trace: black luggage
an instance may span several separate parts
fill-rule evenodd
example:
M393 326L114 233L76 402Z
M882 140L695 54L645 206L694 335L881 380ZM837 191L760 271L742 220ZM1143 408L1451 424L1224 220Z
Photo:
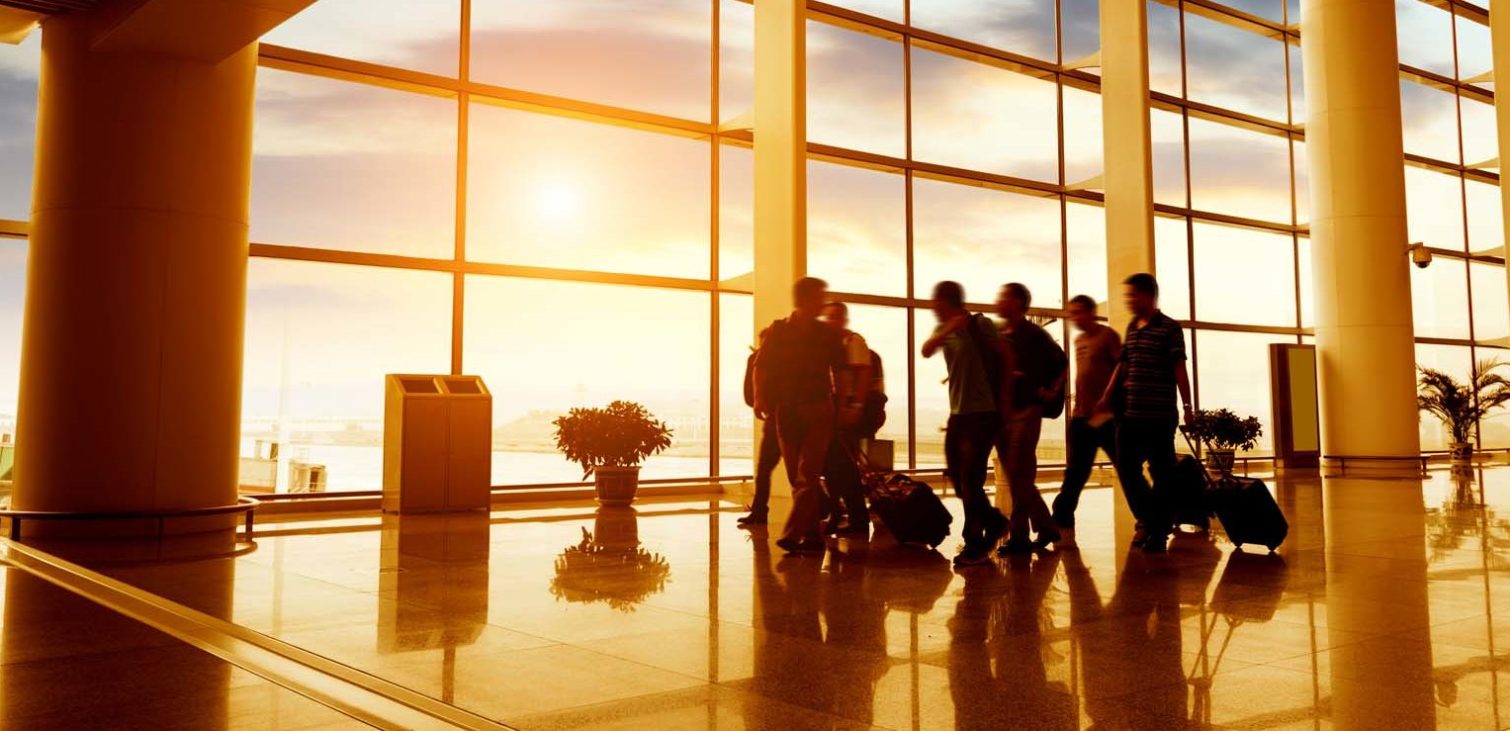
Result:
M1289 530L1288 522L1264 483L1256 479L1231 477L1214 481L1207 493L1208 501L1230 540L1236 545L1253 544L1265 546L1272 553L1284 542Z
M1287 536L1289 528L1287 521L1267 487L1261 480L1239 477L1211 478L1197 461L1201 474L1207 485L1205 492L1205 506L1217 519L1233 544L1239 547L1245 544L1261 545L1273 552L1281 545ZM1181 432L1189 439L1182 427Z
M924 545L934 549L949 535L953 517L929 485L901 473L872 469L864 454L857 453L850 454L860 471L871 514L880 526L892 535L898 543Z
M1191 526L1201 531L1209 531L1211 511L1206 499L1207 485L1208 481L1204 468L1196 457L1181 454L1177 458L1174 473L1174 483L1171 487L1168 500L1174 526Z

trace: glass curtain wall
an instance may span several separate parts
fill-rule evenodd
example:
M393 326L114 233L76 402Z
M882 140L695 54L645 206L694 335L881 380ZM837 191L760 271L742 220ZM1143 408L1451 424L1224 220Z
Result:
M273 479L249 480L248 490L289 490L294 460L326 465L330 491L379 487L384 373L405 371L481 373L495 390L494 483L500 485L576 482L581 474L552 450L549 420L569 408L623 398L642 401L676 430L675 448L647 464L647 477L748 476L753 423L738 385L751 344L753 5L739 0L659 0L649 3L499 0L322 0L265 39L258 83L243 449L250 461L281 445ZM1097 5L1093 0L1042 0L1011 4L902 0L808 3L809 271L831 282L884 362L892 407L885 435L896 440L902 466L938 467L945 410L942 364L915 355L933 323L925 300L934 281L957 278L982 310L1007 280L1030 286L1037 316L1063 341L1062 304L1079 292L1106 301L1105 231L1100 192L1101 148ZM1304 103L1297 1L1158 0L1148 4L1158 261L1167 311L1188 324L1198 402L1268 418L1266 344L1306 341L1311 321ZM1439 254L1430 270L1413 271L1420 361L1461 374L1510 347L1486 12L1473 4L1398 0L1411 236ZM39 36L0 53L0 237L0 278L8 282L0 311L0 432L13 422L39 48ZM1063 421L1045 429L1041 455L1049 464L1063 457ZM1510 419L1485 424L1484 446L1510 446ZM1423 421L1425 447L1442 447L1440 430Z

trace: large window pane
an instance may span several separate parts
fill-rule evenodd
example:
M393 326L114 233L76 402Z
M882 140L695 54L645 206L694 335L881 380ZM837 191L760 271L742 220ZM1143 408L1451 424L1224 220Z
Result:
M904 8L905 0L836 0L831 4L900 23L904 21L905 17Z
M886 409L886 421L878 434L878 438L893 440L896 466L906 468L909 459L907 385L908 374L907 359L908 354L907 327L908 310L902 308L850 304L849 309L851 321L850 329L862 335L871 349L881 358L885 390L889 399Z
M1290 157L1287 139L1191 116L1189 120L1190 180L1193 208L1247 218L1283 223L1291 222Z
M297 461L326 466L329 490L375 490L381 488L386 373L447 373L450 365L452 277L443 273L254 258L249 267L242 410L242 456L252 458L258 441L280 444L277 491L289 491L291 464Z
M1185 16L1185 33L1187 54L1188 96L1192 100L1258 116L1282 121L1287 119L1285 50L1282 42L1257 34L1257 27L1239 26L1187 12Z
M1456 45L1458 53L1458 79L1465 81L1493 70L1493 62L1490 29L1485 25L1458 15L1456 19L1457 28ZM1491 80L1474 82L1479 85L1493 84Z
M35 32L19 46L0 45L0 148L0 219L29 220L30 214L40 58L41 32Z
M945 467L943 446L945 425L949 416L949 405L947 391L947 369L942 352L928 359L917 355L915 376L916 448L916 467L920 469L936 469ZM914 310L915 330L919 344L931 334L938 323L935 315L927 309Z
M1058 181L1058 142L1056 89L1054 83L990 65L915 48L913 55L913 156L920 161L1046 181Z
M1300 300L1300 327L1314 327L1315 292L1313 254L1311 242L1308 237L1297 237L1297 254Z
M756 345L754 322L753 296L725 293L719 295L719 463L719 475L754 475L754 417L752 409L744 400L744 373L749 357Z
M1510 446L1510 410L1500 408L1490 412L1488 416L1480 422L1481 447L1488 449L1502 449ZM1502 363L1510 363L1510 349L1478 347L1475 351L1475 359L1480 362L1497 360ZM1500 375L1507 375L1503 371L1508 369L1501 368Z
M256 242L443 258L450 258L454 251L455 182L457 109L456 101L348 82L262 68L258 70L250 238Z
M709 269L710 143L701 140L478 104L473 106L470 123L467 253L468 259L537 266L699 278L707 278Z
M0 435L14 435L16 422L25 277L27 250L27 242L23 240L0 238ZM0 481L9 481L9 475L0 474Z
M1160 306L1163 312L1176 319L1189 320L1191 315L1190 269L1187 219L1156 216L1154 222L1157 278L1160 285ZM1122 291L1115 291L1110 294L1115 297L1122 297ZM1120 329L1127 323L1115 323Z
M897 296L906 296L906 258L905 179L902 175L831 163L808 161L808 273L825 279L834 291Z
M1461 96L1461 117L1463 140L1463 161L1465 165L1474 166L1497 159L1498 153L1497 136L1498 130L1495 110L1493 106L1470 98L1466 96Z
M1295 326L1296 312L1293 238L1287 234L1196 222L1193 226L1197 319L1202 321L1254 325Z
M1195 332L1199 360L1197 373L1200 405L1202 409L1230 409L1240 415L1257 417L1263 423L1263 431L1254 450L1248 454L1263 455L1272 454L1272 413L1268 346L1273 343L1296 343L1293 336L1208 330Z
M1150 114L1153 180L1155 201L1183 208L1189 205L1187 194L1185 170L1185 136L1183 115L1153 107Z
M471 275L466 282L464 370L484 376L494 395L494 437L493 478L495 485L581 481L583 472L554 449L552 420L574 406L602 406L617 399L639 402L674 430L673 445L667 453L647 459L642 473L645 478L706 476L709 471L710 302L708 293Z
M1452 78L1454 74L1452 15L1448 12L1432 6L1420 0L1395 0L1399 57L1400 63L1436 73Z
M1428 169L1407 165L1404 170L1406 192L1408 236L1411 242L1421 242L1433 247L1457 250L1461 250L1464 244L1463 223L1463 200L1461 182L1458 177Z
M720 35L719 102L721 123L745 115L748 125L753 125L754 79L754 4L735 0L720 0L719 31Z
M737 282L745 289L753 291L754 254L753 150L733 145L720 145L719 196L719 279L730 284Z
M1424 344L1415 345L1417 366L1442 371L1464 384L1468 383L1472 377L1473 360L1470 348L1463 346ZM1421 449L1426 450L1448 450L1452 440L1450 432L1435 416L1422 412L1419 421Z
M1180 20L1180 11L1177 6L1167 5L1156 0L1149 0L1147 8L1148 42L1150 89L1177 97L1183 96L1183 71Z
M1061 13L1060 17L1063 61L1067 64L1089 56L1100 50L1100 0L1061 0ZM1093 67L1084 70L1090 73L1099 74L1101 69Z
M1063 92L1064 114L1064 151L1065 183L1072 184L1091 179L1102 174L1104 169L1103 158L1102 101L1100 95L1065 85Z
M1055 26L1055 0L996 0L992 2L961 2L957 0L911 0L911 19L915 26L991 47L1045 60L1056 60Z
M1453 93L1409 81L1401 80L1401 97L1404 152L1450 162L1457 162L1459 157L1458 144L1458 124L1456 108L1456 98Z
M1470 265L1474 334L1477 342L1497 342L1510 346L1510 297L1507 292L1506 266L1474 262Z
M1469 250L1475 252L1489 252L1505 244L1502 214L1503 205L1500 188L1495 185L1468 179L1465 184Z
M353 59L448 76L456 76L459 62L460 0L320 0L300 11L263 37L264 42Z
M1105 211L1101 206L1070 202L1066 210L1066 228L1068 297L1084 294L1089 295L1099 303L1108 302L1108 276L1105 221Z
M807 129L809 141L898 157L905 157L905 100L902 46L899 42L815 21L807 22Z
M1310 209L1311 197L1308 156L1308 148L1304 141L1292 141L1293 168L1295 191L1294 208L1296 224L1303 225L1310 223Z
M1285 9L1283 0L1220 0L1222 5L1274 22L1283 22Z
M652 2L603 2L599 0L496 0L472 4L471 79L482 82L689 119L708 120L710 110L712 21L710 0L656 0Z
M1468 317L1467 274L1464 260L1445 257L1438 257L1425 269L1411 267L1414 332L1419 337L1467 339L1470 335Z
M969 302L993 303L1000 287L1011 280L1023 283L1032 290L1034 307L1055 308L1062 306L1061 280L1060 203L1055 197L1038 197L923 179L914 179L914 218L915 294L926 299L936 281L955 280L964 285Z

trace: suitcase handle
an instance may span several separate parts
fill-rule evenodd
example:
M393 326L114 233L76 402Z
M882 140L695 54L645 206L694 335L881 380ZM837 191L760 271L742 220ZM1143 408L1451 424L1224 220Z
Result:
M1189 447L1192 451L1194 459L1200 467L1205 482L1208 488L1215 487L1218 483L1210 474L1202 457L1201 450L1190 434L1190 428L1186 425L1180 425L1177 429L1183 437Z

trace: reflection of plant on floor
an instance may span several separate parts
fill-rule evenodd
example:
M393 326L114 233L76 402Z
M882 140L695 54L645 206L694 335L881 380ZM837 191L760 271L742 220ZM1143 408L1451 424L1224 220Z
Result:
M569 602L588 603L604 602L614 609L628 612L650 596L663 590L669 578L669 564L664 557L646 550L638 545L605 545L594 541L594 533L582 528L582 541L565 549L557 558L555 564L556 573L550 588L552 595Z

